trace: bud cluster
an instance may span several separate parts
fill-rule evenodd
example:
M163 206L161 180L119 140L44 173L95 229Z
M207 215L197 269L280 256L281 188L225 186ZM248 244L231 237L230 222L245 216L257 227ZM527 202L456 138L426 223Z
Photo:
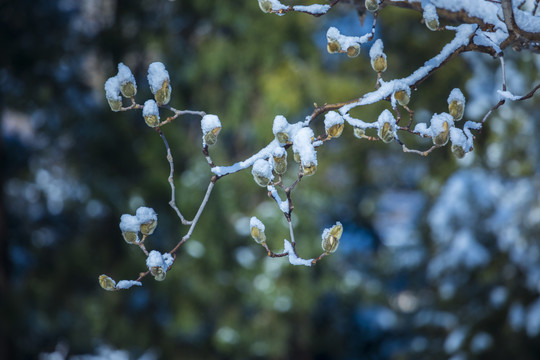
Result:
M140 231L144 235L151 235L157 226L157 215L153 209L146 207L141 207L137 209L135 216L128 214L123 214L121 217L120 227L124 240L129 244L138 244L140 240L138 235Z
M130 98L136 95L137 89L135 79L129 68L122 63L118 63L118 71L117 75L108 79L105 84L106 98L112 111L118 112L122 107L122 98L120 94L127 98Z
M332 54L333 53L346 53L350 57L357 57L360 53L360 49L359 38L355 37L342 35L336 27L330 27L327 32L327 51Z
M173 264L174 260L170 253L161 254L160 252L154 250L149 253L146 262L147 266L155 280L159 281L163 281L169 268Z

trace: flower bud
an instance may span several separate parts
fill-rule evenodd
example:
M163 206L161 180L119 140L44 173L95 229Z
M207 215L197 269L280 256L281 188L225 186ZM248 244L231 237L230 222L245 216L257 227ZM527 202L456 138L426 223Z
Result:
M166 272L164 271L162 267L156 266L154 266L150 268L150 271L152 275L155 279L157 281L161 281L165 280L166 276Z
M300 154L297 152L293 152L293 158L296 163L300 163L301 161Z
M167 270L172 264L174 260L173 260L172 256L168 253L161 254L160 252L154 250L150 252L146 261L147 266L151 273L154 277L156 281L162 281L165 279Z
M256 217L252 217L250 220L250 226L251 232L250 230L251 235L256 242L260 244L264 243L266 240L265 232L265 227L263 223L258 219Z
M157 227L157 215L155 211L151 208L147 207L139 207L136 212L136 216L140 224L140 230L143 235L151 235Z
M221 129L221 123L219 119L216 115L205 115L201 121L201 127L203 134L203 140L205 144L210 145L214 145L217 141L217 137Z
M429 30L434 31L438 30L439 26L439 21L435 6L432 4L427 4L424 6L423 17L426 25Z
M337 138L342 134L344 127L344 121L342 116L338 112L332 111L326 114L324 122L325 126L325 130L328 137L332 138L333 137Z
M304 176L311 176L315 173L317 169L317 165L315 163L311 162L310 162L306 164L302 164L302 171Z
M106 93L106 97L109 105L112 111L116 112L120 110L122 106L122 99L120 95L120 84L116 76L110 78L106 81L104 86Z
M116 282L110 277L106 275L100 275L99 278L99 283L101 287L105 290L109 291L113 291L116 290Z
M378 135L384 143L388 143L392 141L395 137L395 128L396 120L392 114L389 110L385 110L378 116L378 123L379 127L378 131Z
M449 139L449 128L448 123L449 122L445 121L442 126L443 126L443 131L433 136L432 140L435 145L442 146L446 145Z
M365 134L365 130L361 128L357 127L354 127L353 133L356 138L362 139L363 138Z
M447 113L440 114L434 114L431 120L430 131L432 136L432 140L435 145L440 146L446 145L449 139L450 135L450 129L454 124L453 119L451 115Z
M452 145L451 148L452 153L459 159L462 159L465 155L466 153L463 147L459 145Z
M452 143L451 150L454 155L459 159L463 158L467 152L471 151L472 147L469 143L470 140L468 139L463 130L453 127L450 131L450 139Z
M261 10L265 13L270 13L272 10L273 9L271 1L267 0L258 0L258 3Z
M272 153L273 157L272 156L273 164L273 168L276 173L281 175L285 173L287 169L287 154L284 148L280 147L276 147Z
M338 29L334 27L330 27L327 32L327 50L330 54L335 53L337 53L341 51L341 45L339 41L339 37L341 36Z
M135 96L137 92L137 88L136 84L135 79L129 68L122 63L118 63L118 71L117 76L120 86L120 90L123 96L129 98Z
M273 178L272 167L269 162L263 159L258 159L253 165L252 170L252 174L256 183L262 187L266 187L270 182Z
M284 116L280 115L279 115L274 118L273 127L273 133L280 144L286 144L289 142L289 138L288 129L290 125L289 124Z
M322 249L327 253L331 253L335 252L339 244L339 241L341 237L343 232L343 228L341 223L337 222L332 228L328 228L323 231L322 236Z
M122 235L127 244L136 244L139 242L138 233L140 229L140 223L137 217L127 214L123 214L121 217L120 228L122 232Z
M155 101L153 100L148 100L144 103L143 110L143 116L145 121L147 125L153 128L159 125L160 120L158 107Z
M371 61L372 68L377 72L380 73L386 71L387 67L387 62L385 57L381 55L380 55L375 58L375 59Z
M384 72L387 67L386 55L383 51L384 47L383 43L381 39L377 39L371 47L369 53L371 61L371 65L374 70L379 73Z
M155 62L149 65L147 78L152 92L158 105L165 105L170 101L171 91L170 81L169 74L164 65L160 62Z
M399 90L394 93L394 97L400 105L405 106L409 103L410 99L410 89L409 91L407 87L407 90Z
M465 98L462 92L458 88L454 88L451 92L447 100L448 104L449 113L454 119L454 121L458 121L463 118L465 103Z
M350 46L347 48L347 55L349 58L353 58L358 56L360 53L360 49L361 49L359 44L355 44Z
M379 8L379 1L377 0L365 0L365 6L368 11L373 12L377 11Z

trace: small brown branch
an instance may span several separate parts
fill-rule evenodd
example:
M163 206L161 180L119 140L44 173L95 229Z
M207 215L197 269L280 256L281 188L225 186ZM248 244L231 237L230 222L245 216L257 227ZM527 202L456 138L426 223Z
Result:
M128 111L134 109L141 109L144 107L141 105L136 103L136 102L133 96L129 99L131 100L131 105L128 107L122 107L118 110L121 111Z
M207 161L211 168L215 167L216 166L213 162L209 154L208 148L209 148L207 144L205 144L203 148L203 153Z

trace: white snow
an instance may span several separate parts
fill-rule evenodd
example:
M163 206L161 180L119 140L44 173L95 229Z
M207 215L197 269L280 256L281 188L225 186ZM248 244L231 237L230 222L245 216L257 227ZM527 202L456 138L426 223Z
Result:
M153 221L157 221L157 215L155 211L151 208L147 207L139 207L136 211L136 217L141 224L143 224L148 223Z
M250 228L257 228L262 232L266 231L265 230L265 225L259 219L255 217L251 217L250 222Z
M323 14L327 13L330 9L331 7L328 5L322 5L315 4L311 5L305 6L297 5L292 8L296 11L307 12L313 14Z
M130 82L134 84L136 87L136 84L135 79L130 69L125 65L123 63L119 63L118 66L118 72L116 76L118 80L120 85L123 85Z
M168 269L173 263L173 258L169 253L161 254L159 251L153 250L149 253L148 259L147 257L146 263L149 270L153 267L161 267L165 273L166 273Z
M317 165L316 151L312 142L313 137L314 139L314 133L312 129L308 127L304 127L299 130L293 135L293 151L299 154L301 159L302 165L305 166Z
M447 101L448 104L455 100L458 102L465 104L465 98L463 94L459 88L454 88L450 93L448 98Z
M514 101L518 100L523 96L519 96L515 95L508 91L497 90L497 93L500 95L501 99L511 100Z
M162 88L164 82L167 81L170 88L170 81L169 74L165 67L163 63L159 62L154 62L149 65L147 78L152 92L154 94Z
M273 126L272 130L274 135L275 135L280 132L283 132L288 133L288 130L289 124L284 116L280 115L276 115L274 119Z
M431 119L430 122L430 131L432 136L435 136L445 131L443 126L444 122L447 122L449 128L453 127L454 125L453 117L450 114L446 113L442 113L440 114L434 114Z
M295 253L291 243L287 240L285 238L284 243L284 251L288 253L288 257L290 264L295 265L302 265L311 267L313 259L303 259L297 256Z
M116 289L128 289L132 287L133 286L142 286L142 283L138 281L124 280L122 280L118 282L116 286Z
M371 33L366 34L361 37L351 36L342 35L338 29L334 27L330 27L327 31L327 40L330 41L334 40L339 43L342 50L347 50L350 46L359 45L367 42L371 38Z
M273 179L272 167L269 161L263 159L259 159L253 164L252 173L253 175L267 178L271 180Z
M144 117L149 116L156 115L159 122L159 110L157 105L155 101L153 100L148 100L144 102L143 111L143 115Z
M137 233L139 231L141 222L139 220L136 216L131 215L127 214L123 214L121 217L120 228L122 232L133 232Z
M329 111L325 116L324 122L325 126L325 130L329 130L332 126L336 125L340 125L344 123L343 117L337 112L335 111Z
M438 20L438 16L434 5L430 3L423 3L423 17L427 23L428 22L434 20Z
M201 121L201 128L203 132L203 134L206 134L216 128L221 128L221 123L217 115L206 114L208 115L204 115Z
M282 158L282 157L287 155L287 154L286 150L282 147L275 147L272 152L272 156L278 158Z
M377 122L378 123L379 131L382 129L385 123L389 123L391 127L391 131L395 134L396 128L396 120L391 112L387 109L385 109L379 116Z
M110 78L106 81L104 86L106 93L106 98L110 100L112 100L121 101L122 99L120 95L120 83L117 77L116 76Z
M271 185L270 184L267 188L283 213L288 213L289 211L289 202L287 198L285 201L282 201L275 187Z
M373 44L370 49L369 54L371 61L374 61L377 57L382 56L386 59L386 56L383 51L384 47L383 42L381 39L377 39Z

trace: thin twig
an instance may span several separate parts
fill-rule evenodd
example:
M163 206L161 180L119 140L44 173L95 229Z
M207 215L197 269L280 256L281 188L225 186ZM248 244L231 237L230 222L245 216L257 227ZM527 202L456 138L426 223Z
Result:
M169 163L170 169L170 173L168 179L171 189L171 199L168 204L173 208L180 219L183 225L189 225L192 223L186 220L180 211L176 204L176 200L174 180L174 163L169 144L164 134L159 127L155 129L159 134L163 141L167 151L167 160Z
M328 12L317 13L311 12L307 10L299 10L295 9L295 6L291 5L284 9L275 10L271 10L270 13L281 15L290 12L300 12L305 13L311 15L315 17L319 17L324 15ZM329 5L329 9L330 9L340 1L341 0L333 0Z

